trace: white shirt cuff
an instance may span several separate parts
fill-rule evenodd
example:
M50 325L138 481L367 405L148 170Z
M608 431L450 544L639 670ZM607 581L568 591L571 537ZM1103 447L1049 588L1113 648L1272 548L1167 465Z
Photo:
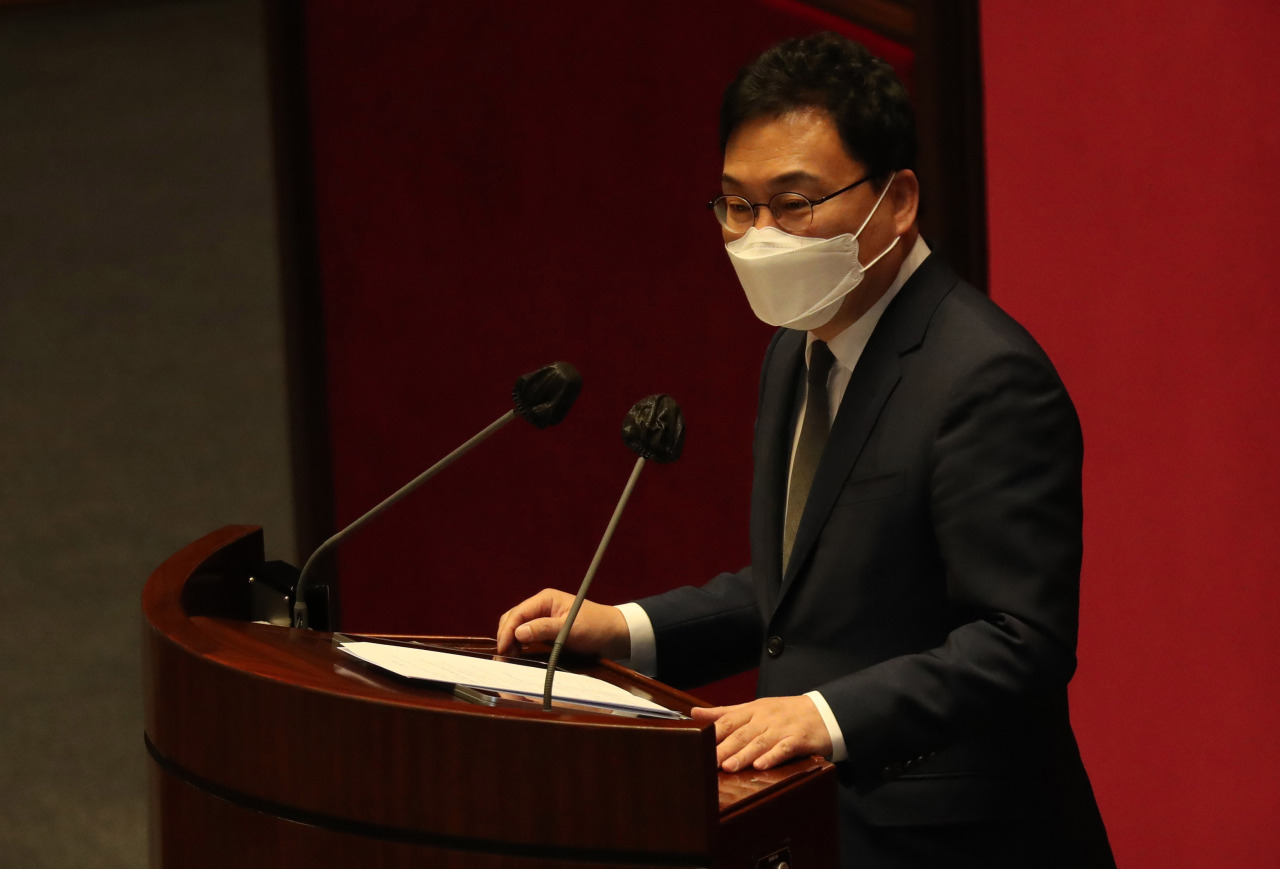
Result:
M814 690L805 694L815 705L827 729L832 746L832 751L829 758L832 762L840 762L848 759L848 755L840 728L827 702L820 692Z
M626 621L630 635L630 658L617 662L645 675L652 676L656 674L656 639L652 624L647 614L639 604L631 602L616 606Z

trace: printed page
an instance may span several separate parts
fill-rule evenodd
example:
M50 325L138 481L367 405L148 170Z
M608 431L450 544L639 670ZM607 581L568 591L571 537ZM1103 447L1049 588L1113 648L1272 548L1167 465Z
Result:
M545 668L446 652L370 642L346 642L339 645L342 650L373 665L405 677L536 697L542 697L546 672ZM656 703L634 695L620 687L589 676L557 670L553 687L553 699L611 709L628 710L661 717L678 718L683 716Z

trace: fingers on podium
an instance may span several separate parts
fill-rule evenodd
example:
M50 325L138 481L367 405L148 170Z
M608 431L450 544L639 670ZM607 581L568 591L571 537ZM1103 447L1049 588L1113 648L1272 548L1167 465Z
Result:
M516 637L516 631L531 622L560 614L558 610L566 593L551 589L546 589L525 600L502 615L499 622L497 638L497 650L499 654L505 654L518 642L522 643L535 641L542 638L543 631L537 629L532 636ZM552 638L559 629L558 622L551 634Z

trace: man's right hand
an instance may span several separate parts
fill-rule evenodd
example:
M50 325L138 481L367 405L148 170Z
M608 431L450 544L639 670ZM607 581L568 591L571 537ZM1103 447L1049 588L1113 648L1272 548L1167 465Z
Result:
M553 643L576 596L559 590L545 589L503 614L499 623L497 637L497 653L503 655L518 651L520 645L538 642ZM603 658L620 659L630 656L630 633L625 619L617 608L584 600L565 644L568 650L584 654L596 654Z

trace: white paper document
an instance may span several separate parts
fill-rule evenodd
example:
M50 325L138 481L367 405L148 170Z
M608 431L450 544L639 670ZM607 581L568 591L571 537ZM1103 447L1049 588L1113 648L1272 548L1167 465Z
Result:
M373 665L405 677L533 697L543 696L546 668L459 654L371 642L346 642L339 645L342 650ZM589 676L556 670L553 688L553 699L611 709L625 710L669 718L681 718L685 716L646 699L634 695L620 687Z

